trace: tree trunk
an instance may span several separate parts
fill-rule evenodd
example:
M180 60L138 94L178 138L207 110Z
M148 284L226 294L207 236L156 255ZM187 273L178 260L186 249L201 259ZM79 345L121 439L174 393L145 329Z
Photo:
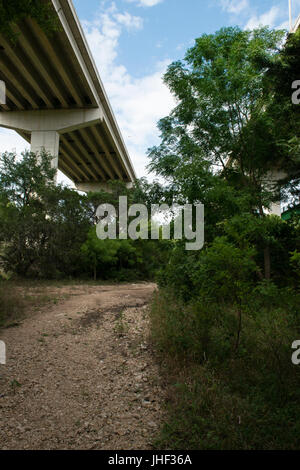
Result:
M95 264L94 266L94 281L98 280L97 279L97 269Z

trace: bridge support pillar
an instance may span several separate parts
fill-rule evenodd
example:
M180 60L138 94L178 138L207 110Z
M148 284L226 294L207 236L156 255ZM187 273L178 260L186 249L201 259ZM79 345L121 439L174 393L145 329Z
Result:
M58 132L54 131L31 131L31 152L39 153L43 150L50 154L53 157L52 162L52 166L56 171L58 167L59 143L59 136Z
M285 172L281 170L279 170L275 168L274 170L269 172L267 176L266 185L266 189L272 190L276 189L276 185L287 176ZM277 202L272 203L270 209L267 213L281 217L281 203L279 199Z

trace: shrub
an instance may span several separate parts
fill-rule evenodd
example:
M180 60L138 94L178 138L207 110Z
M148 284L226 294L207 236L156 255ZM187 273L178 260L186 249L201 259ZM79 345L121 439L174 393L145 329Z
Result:
M169 289L161 289L154 299L151 312L152 337L168 382L170 395L168 419L157 442L158 447L181 449L295 449L299 447L298 438L299 425L295 419L300 411L300 370L291 363L291 343L299 337L299 296L291 289L281 289L271 282L263 281L245 295L242 300L243 316L239 334L239 343L237 348L237 334L239 322L235 306L228 302L220 302L217 294L215 300L202 294L187 303L180 299Z
M0 281L0 327L6 326L13 323L18 320L21 316L23 312L24 308L24 304L21 296L16 293L15 289L10 284L10 286L4 281Z

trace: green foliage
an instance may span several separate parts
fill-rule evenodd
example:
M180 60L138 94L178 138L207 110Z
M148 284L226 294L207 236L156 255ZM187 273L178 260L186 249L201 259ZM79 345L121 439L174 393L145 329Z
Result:
M256 249L257 276L266 278L277 277L278 282L282 282L282 273L290 274L289 261L285 251L295 249L297 244L294 234L289 241L287 234L288 230L283 227L275 227L276 223L264 215L267 209L280 198L280 192L297 193L297 178L289 172L286 179L277 184L270 181L269 172L275 170L286 172L287 153L291 154L297 145L291 137L295 127L287 134L277 130L280 123L276 116L274 103L280 90L275 85L276 74L296 59L295 52L291 53L288 46L279 53L284 33L263 28L253 31L243 31L236 27L222 29L213 35L204 35L197 39L194 47L187 52L184 61L171 64L165 76L165 81L177 99L177 105L169 116L160 121L161 144L149 150L150 168L168 181L164 198L179 203L196 203L200 201L205 205L205 241L211 244L216 237L227 235L225 227L230 225L233 217L240 221L240 237L231 241L243 250L240 240L244 240L244 247ZM282 268L276 273L280 257L284 258ZM293 52L298 48L296 40L293 44ZM288 102L291 109L291 88ZM283 135L279 143L278 135ZM270 93L265 97L267 89ZM245 235L245 227L249 233Z
M298 281L300 277L300 252L296 250L295 251L291 253L290 261L291 263L292 268L296 274Z
M160 291L153 304L151 313L152 337L165 371L170 390L168 417L156 444L159 449L295 449L299 447L298 430L299 397L300 371L291 362L291 344L298 335L298 314L299 297L290 289L279 289L269 282L260 284L243 298L243 316L239 347L236 349L236 335L238 324L237 312L232 305L201 296L198 300L187 304L166 290Z
M88 234L87 239L81 248L86 268L91 270L96 281L98 276L102 279L126 280L139 279L152 279L155 273L161 264L165 263L169 248L168 242L144 240L118 240L120 239L112 240L108 239L102 240L98 239L95 227L92 227Z
M274 196L273 191L261 188L262 179L270 168L274 166L278 152L273 139L268 138L270 133L268 120L264 111L265 105L261 98L264 90L264 73L266 69L265 62L272 59L278 50L283 33L262 28L252 32L240 30L238 27L222 29L213 35L204 35L197 39L195 46L188 51L184 61L172 63L165 76L165 81L179 102L170 115L159 123L162 139L161 145L148 150L151 159L150 168L176 184L178 177L181 181L184 173L192 167L201 178L206 170L214 174L217 167L229 183L234 178L235 188L246 190L248 197L248 207L267 206ZM196 191L190 196L194 202L201 196ZM189 175L195 182L194 172ZM194 183L193 188L197 189Z
M7 272L26 277L53 279L71 277L98 277L102 279L128 280L139 279L152 279L157 269L166 263L170 243L162 241L133 240L99 240L96 235L95 226L97 222L96 211L99 205L105 203L114 205L118 213L119 196L128 196L128 204L147 199L147 194L143 195L143 183L138 183L134 190L128 190L123 182L110 182L110 192L102 191L81 195L75 191L53 183L54 171L51 167L51 157L44 152L38 157L34 153L24 152L21 159L14 154L4 153L0 159L0 260L2 268Z
M205 203L205 245L201 252L186 252L184 241L174 242L168 265L160 271L158 279L160 291L154 301L151 314L152 336L169 388L169 416L157 443L157 448L176 449L299 449L299 399L300 371L291 361L291 345L299 336L299 258L300 244L299 219L296 215L286 222L266 211L283 194L294 202L299 199L298 150L299 109L294 109L291 100L291 83L299 78L299 35L290 36L286 45L282 47L283 33L262 28L251 32L233 28L224 28L213 35L202 35L187 53L184 60L171 64L164 79L177 100L177 105L170 115L160 121L161 144L149 150L150 168L168 181L165 196L179 203ZM271 183L269 173L274 169L287 175L278 184Z
M97 280L97 272L100 272L100 277L105 279L110 277L110 271L113 269L127 257L127 264L134 264L134 260L131 258L135 250L130 245L127 240L109 240L111 239L102 240L98 239L95 228L91 228L88 234L87 241L83 244L81 249L86 261L87 265L93 267L94 279Z
M51 166L51 157L44 153L38 158L34 153L25 152L22 159L17 159L16 154L2 154L0 169L0 193L1 197L0 214L1 237L2 243L1 262L4 269L22 276L54 278L77 274L80 269L80 248L88 228L88 221L83 209L80 196L75 192L63 187L54 185L53 181L54 171Z
M191 276L196 292L210 299L227 302L234 303L242 300L244 295L252 288L251 280L254 276L256 265L253 259L255 255L255 250L251 248L245 249L241 249L228 242L225 237L217 237L209 248L203 252Z
M255 260L257 265L256 272L259 280L263 277L264 268L263 252L268 249L270 254L270 275L274 281L281 285L288 285L291 281L293 277L293 273L291 269L289 257L289 252L298 247L300 242L300 234L298 226L284 221L277 216L259 217L255 215L242 214L244 215L235 216L223 223L224 231L231 241L242 249L249 247L255 247L256 253Z

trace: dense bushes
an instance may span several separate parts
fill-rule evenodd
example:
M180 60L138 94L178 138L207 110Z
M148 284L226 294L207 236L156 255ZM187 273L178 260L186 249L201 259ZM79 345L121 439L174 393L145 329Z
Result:
M189 253L184 252L184 244L177 243L173 251L166 269L160 272L159 281L161 288L153 304L151 313L152 327L152 337L170 384L170 397L169 418L161 433L157 446L166 448L207 449L299 449L298 422L296 418L300 411L300 369L291 362L292 342L300 336L299 310L300 301L299 280L299 254L296 249L300 240L298 224L290 225L273 216L267 217L265 221L248 224L244 215L242 219L234 217L222 224L223 236L215 237L201 252ZM272 280L264 278L263 239L269 240Z
M160 241L144 240L140 239L136 240L118 240L120 239L112 240L108 239L100 240L97 236L95 227L92 227L89 232L86 241L81 248L85 269L93 272L94 280L98 277L102 279L113 279L119 281L145 279L153 279L156 272L161 266L166 264L167 259L170 248L168 242Z
M39 159L34 153L25 152L20 161L15 154L3 154L0 159L0 264L6 272L23 277L47 279L84 278L125 280L152 279L156 271L166 260L168 249L168 242L137 240L99 240L96 235L95 226L97 221L96 212L98 206L103 203L109 203L118 208L119 195L127 195L130 202L139 202L143 195L143 187L128 190L125 185L119 182L111 182L109 192L101 191L97 193L81 194L66 187L52 184L54 173L51 167L51 157L43 153Z
M157 443L158 448L197 449L299 449L299 425L296 418L300 411L300 371L291 361L292 343L299 335L299 310L300 297L289 288L281 289L265 280L243 296L242 312L236 305L201 295L190 304L179 299L175 293L164 289L157 295L152 307L152 337L170 384L170 400L169 417Z

